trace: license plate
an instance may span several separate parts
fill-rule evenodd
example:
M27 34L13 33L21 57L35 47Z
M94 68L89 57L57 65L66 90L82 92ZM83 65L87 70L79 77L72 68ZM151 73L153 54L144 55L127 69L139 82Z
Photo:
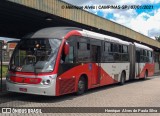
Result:
M27 92L27 88L19 88L19 90L23 92Z

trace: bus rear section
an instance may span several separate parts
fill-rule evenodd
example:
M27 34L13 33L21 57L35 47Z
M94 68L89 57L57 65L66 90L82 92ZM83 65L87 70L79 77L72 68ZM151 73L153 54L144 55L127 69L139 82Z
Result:
M146 79L145 78L153 75L154 73L154 66L153 53L153 49L150 48L146 46L135 43L134 43L136 47L136 77L138 78L142 78Z
M134 43L129 46L130 48L130 54L131 52L130 57L130 79L146 79L148 77L153 76L154 72L154 66L153 53L153 49L152 49L147 46L141 44L135 43Z

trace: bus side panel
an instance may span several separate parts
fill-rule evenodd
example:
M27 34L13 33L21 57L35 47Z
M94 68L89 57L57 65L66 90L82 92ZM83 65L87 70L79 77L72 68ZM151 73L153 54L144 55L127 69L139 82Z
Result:
M101 66L101 75L100 82L101 86L105 85L114 84L112 83L117 83L118 81L114 79L113 74L112 76L113 71L111 67L112 67L111 64L107 63L102 63Z
M101 64L102 70L102 74L101 74L103 78L102 77L101 84L103 85L112 84L118 82L120 82L121 75L122 71L125 71L126 73L126 80L129 80L129 63L122 63L124 64L120 63L103 63ZM110 81L108 80L110 77Z
M76 92L78 88L77 89L79 79L82 74L83 74L87 75L88 79L88 88L91 88L91 71L89 70L89 66L88 62L87 64L83 64L83 63L81 64L76 66L69 69L70 70L65 71L60 75L57 77L57 86L56 84L57 89L56 90L56 94L57 96L60 95L71 93Z
M115 83L117 83L117 81L112 78L112 76L108 74L108 70L104 70L101 62L101 65L96 64L98 63L93 63L92 66L92 70L91 77L90 77L92 82L91 83L91 88L94 88L100 86L107 85ZM103 63L105 65L108 63ZM100 67L100 71L98 71L99 69ZM99 77L100 75L100 79Z
M146 64L146 68L148 71L148 76L153 76L154 74L154 63L148 63Z
M137 68L137 72L138 72L139 69L139 73L137 73L137 78L138 76L140 78L144 78L144 76L147 70L148 74L147 76L153 76L154 72L154 63L136 63ZM139 67L139 68L138 69L138 67Z
M83 63L81 64L76 66L72 68L71 68L63 73L57 77L56 86L56 96L57 96L70 93L76 92L78 89L78 83L79 79L81 76L82 75L87 75L88 81L88 89L93 88L104 85L112 84L118 82L118 81L113 78L107 72L109 72L106 70L111 68L103 69L105 68L101 68L101 76L100 85L96 86L94 84L94 82L93 84L95 78L93 78L97 76L92 72L95 72L97 69L98 65L95 63L89 63L83 64ZM106 66L107 68L107 65Z

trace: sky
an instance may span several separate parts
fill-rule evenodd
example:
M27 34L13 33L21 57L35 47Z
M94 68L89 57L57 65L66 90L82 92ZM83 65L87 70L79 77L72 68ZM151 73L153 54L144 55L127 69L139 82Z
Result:
M142 6L142 9L130 9L132 8L124 9L99 9L101 8L86 10L88 11L99 16L112 21L120 24L132 29L149 37L153 39L155 39L155 36L160 36L160 0L61 0L68 3L79 6L87 6L85 5L92 6L103 6L109 5L116 6L120 5L121 7L124 5L129 5L127 6L133 5L137 5ZM148 9L143 9L145 4L149 6ZM150 10L149 8L150 6Z

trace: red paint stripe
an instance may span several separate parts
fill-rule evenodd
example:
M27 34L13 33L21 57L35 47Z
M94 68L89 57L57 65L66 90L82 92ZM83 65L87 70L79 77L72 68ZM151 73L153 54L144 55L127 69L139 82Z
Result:
M142 72L141 70L140 74L139 74L135 77L143 78L145 74L146 70L148 70L148 76L153 76L154 72L154 63L145 63L145 65L146 66L142 67Z
M60 83L65 80L69 80L72 79L73 75L74 76L76 80L75 81L75 87L74 92L76 92L78 90L77 85L78 85L78 81L80 77L82 74L86 74L88 78L88 89L93 88L100 86L108 85L111 84L119 82L113 78L101 67L101 76L103 76L103 77L100 81L100 85L97 86L96 87L94 82L97 80L95 79L99 79L95 76L98 75L97 68L98 70L98 65L97 67L96 63L85 63L87 64L79 65L74 67L69 70L68 70L62 74L58 77L57 76L56 85L57 83L56 88L56 95L61 95L60 91L61 87L60 89ZM92 70L89 69L89 65L92 64ZM67 81L65 84L69 84ZM95 80L95 81L93 80L94 78ZM58 79L61 78L60 80ZM65 94L67 94L66 92Z
M58 54L56 60L55 68L53 73L57 74L56 73L58 72L59 62L60 64L61 55L65 41L70 37L76 35L77 36L81 36L81 35L78 31L74 30L72 31L71 31L65 35L64 39L63 39L59 49Z
M14 74L27 75L27 76L30 75L32 76L36 74L35 73L29 72L15 72L9 71L9 74ZM51 72L41 72L43 73L38 73L37 76L50 75L54 74Z
M65 35L67 36L64 37L64 39L68 39L69 37L74 35L75 36L82 36L81 33L76 30L72 30L74 31L71 31Z
M34 84L38 84L43 80L40 78L25 78L21 77L11 76L10 79L12 82L21 83Z

